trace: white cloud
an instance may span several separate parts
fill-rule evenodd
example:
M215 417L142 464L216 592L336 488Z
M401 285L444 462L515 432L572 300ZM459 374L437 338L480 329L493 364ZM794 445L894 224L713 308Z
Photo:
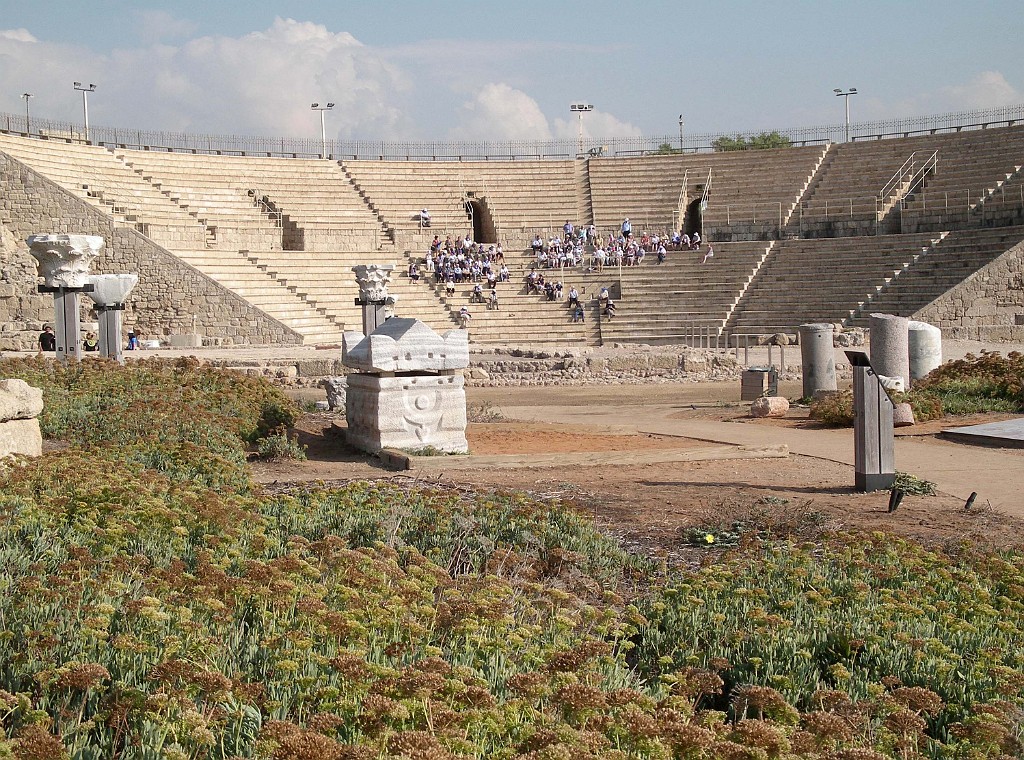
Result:
M999 71L982 71L967 83L948 87L941 90L941 95L949 101L949 105L944 107L956 110L996 108L1002 106L1020 104L1024 99L1024 95L1017 89Z
M308 138L319 143L320 116L309 109L312 102L335 102L335 108L326 115L328 136L344 139L427 139L441 135L456 139L499 140L575 137L577 124L565 112L549 118L538 103L532 76L500 77L486 67L466 66L464 57L447 55L445 49L433 49L434 64L426 47L387 48L365 45L348 32L334 32L324 25L279 17L265 30L234 36L215 34L194 37L189 22L177 20L172 11L141 11L132 18L140 31L130 45L100 52L76 45L37 39L26 29L0 30L0 80L12 85L0 94L0 110L19 115L25 109L17 94L33 91L32 112L35 117L81 123L80 98L71 91L71 81L95 82L99 90L88 100L93 127ZM585 133L599 137L638 134L640 129L607 113L596 111L585 116ZM497 58L503 61L524 48L511 43L498 47ZM474 72L462 78L447 68L454 60L455 68Z
M137 98L158 101L151 104L164 128L297 136L318 134L320 120L310 110L310 102L332 101L337 105L327 118L329 134L350 137L389 133L403 120L399 94L408 87L408 80L400 70L383 60L348 33L333 33L322 25L278 18L269 29L239 37L211 36L197 38L180 47L166 49L154 59L151 51L126 51L127 63L136 62L139 73L129 85ZM144 63L137 59L142 55L150 58Z
M18 42L33 43L39 41L26 29L21 28L17 29L0 30L0 39L17 41Z
M515 89L504 83L490 83L481 88L474 99L463 104L459 111L459 125L450 129L450 137L457 139L503 140L510 139L550 139L552 135L548 121L537 102L525 92Z
M584 138L600 139L614 137L639 136L642 132L640 128L628 122L623 121L609 113L596 110L585 113L582 119L583 132ZM554 132L556 137L565 138L576 138L579 134L580 124L578 118L565 119L559 118L555 119Z

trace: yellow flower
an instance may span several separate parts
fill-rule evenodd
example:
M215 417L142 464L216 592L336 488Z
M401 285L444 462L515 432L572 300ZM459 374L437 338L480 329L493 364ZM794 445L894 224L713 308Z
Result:
M706 534L704 538L706 542L706 543L710 544L714 543L715 539L714 535L709 533L707 534Z

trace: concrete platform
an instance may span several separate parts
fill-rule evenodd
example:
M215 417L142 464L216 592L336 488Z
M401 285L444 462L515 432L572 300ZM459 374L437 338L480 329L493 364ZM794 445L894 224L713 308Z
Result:
M951 428L941 432L942 436L965 443L1013 448L1024 448L1024 417L1003 421L963 427Z
M434 471L467 470L486 468L513 468L649 464L671 462L690 462L743 459L786 458L789 453L787 445L758 446L737 445L722 445L683 449L652 449L641 451L611 451L576 453L550 453L494 455L413 456L394 450L383 450L380 457L390 466L399 469Z

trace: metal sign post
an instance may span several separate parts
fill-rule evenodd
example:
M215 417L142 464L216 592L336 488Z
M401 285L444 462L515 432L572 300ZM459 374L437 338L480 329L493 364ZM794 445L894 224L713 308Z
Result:
M895 481L893 405L872 367L866 352L846 351L853 370L855 473L855 489L866 492L891 489Z

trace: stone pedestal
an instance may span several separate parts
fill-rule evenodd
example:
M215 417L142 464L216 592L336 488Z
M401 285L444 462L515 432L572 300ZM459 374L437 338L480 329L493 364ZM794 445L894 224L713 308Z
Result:
M346 331L343 337L343 363L356 371L348 374L345 401L349 443L373 454L385 448L413 450L429 447L449 453L466 453L469 447L464 433L467 426L463 371L468 365L468 343L465 331L453 330L440 335L418 320L391 318L369 335Z
M885 314L870 314L870 363L875 373L892 378L899 377L904 380L905 387L910 388L910 374L908 340L908 318Z
M429 447L449 453L467 453L468 447L465 432L467 424L464 379L461 374L422 375L391 377L353 372L347 379L346 414L348 442L360 449L374 453L386 448L413 450Z
M912 381L919 380L942 364L942 334L939 328L924 322L910 320L908 324L908 342L909 374Z
M819 391L836 391L837 387L834 354L834 325L827 323L802 324L799 328L802 365L802 398L811 398Z
M65 362L71 360L80 361L83 353L80 320L80 294L82 290L78 288L66 288L62 287L52 288L42 286L44 290L53 293L55 314L54 325L54 331L56 342L56 356L59 361Z

